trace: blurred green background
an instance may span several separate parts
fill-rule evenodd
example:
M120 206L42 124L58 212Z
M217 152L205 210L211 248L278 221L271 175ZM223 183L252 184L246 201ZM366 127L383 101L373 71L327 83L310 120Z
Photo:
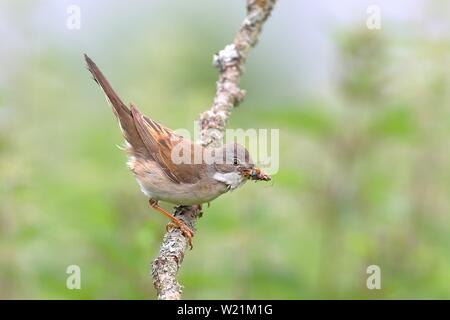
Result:
M247 185L214 201L199 221L193 249L186 256L178 279L185 286L183 297L192 299L427 298L450 298L450 89L450 6L444 1L377 1L382 11L382 30L367 30L366 25L368 1L280 1L264 30L258 46L251 53L241 87L249 91L246 100L232 115L228 128L280 128L280 170L274 177L275 185L261 183ZM230 42L244 16L244 1L117 1L9 1L0 3L0 289L0 298L53 299L151 299L155 297L148 265L157 254L167 219L152 211L125 164L126 157L115 145L123 143L116 122L101 92L85 69L82 53L87 52L104 71L124 101L134 101L144 113L172 128L193 128L193 120L212 103L217 73L211 66L212 55ZM81 290L66 290L66 267L72 264L81 266ZM81 30L69 30L66 26L68 4L81 6ZM380 266L382 290L368 290L366 268L373 264Z

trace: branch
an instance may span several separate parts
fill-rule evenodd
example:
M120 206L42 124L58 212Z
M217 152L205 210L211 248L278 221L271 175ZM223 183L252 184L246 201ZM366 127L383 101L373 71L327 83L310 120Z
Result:
M200 143L205 146L218 146L222 141L227 121L234 107L238 106L243 100L245 96L245 91L239 88L240 78L243 72L246 59L251 48L256 45L263 25L269 16L277 0L247 0L247 15L234 39L233 43L228 45L218 53L214 55L213 64L219 71L219 78L217 82L216 94L211 108L200 115ZM175 280L188 246L187 240L179 229L173 228L168 230L163 239L158 257L152 262L152 276L154 285L160 300L176 300L181 299L182 286ZM177 218L182 220L195 232L195 224L202 213L200 204L193 206L177 206L174 214Z

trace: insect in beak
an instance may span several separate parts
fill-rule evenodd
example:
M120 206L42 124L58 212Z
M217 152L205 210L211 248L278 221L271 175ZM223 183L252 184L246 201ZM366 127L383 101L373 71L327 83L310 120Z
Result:
M242 172L243 176L250 180L259 181L270 181L271 179L271 177L263 172L261 169L257 168L253 168L251 169L246 169L242 170Z

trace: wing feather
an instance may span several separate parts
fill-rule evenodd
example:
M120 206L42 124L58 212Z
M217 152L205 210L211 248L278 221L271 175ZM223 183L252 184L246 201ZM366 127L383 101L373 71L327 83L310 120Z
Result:
M191 154L193 155L194 146L192 142L176 134L171 130L163 126L149 118L144 116L132 103L130 109L138 132L145 146L152 157L159 165L167 176L175 183L195 183L200 179L199 170L203 164L184 164L175 164L172 160L172 151L177 144L181 143L186 144L182 147L191 148Z

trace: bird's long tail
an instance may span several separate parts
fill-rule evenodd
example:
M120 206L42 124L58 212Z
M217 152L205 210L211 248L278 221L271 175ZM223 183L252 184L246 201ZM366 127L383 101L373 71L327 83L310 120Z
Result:
M90 71L95 81L100 85L104 92L108 101L111 105L114 113L117 118L124 137L131 146L131 150L127 150L133 153L146 153L147 151L140 137L135 125L131 111L122 101L113 89L106 78L94 62L86 54L84 55L88 70Z

